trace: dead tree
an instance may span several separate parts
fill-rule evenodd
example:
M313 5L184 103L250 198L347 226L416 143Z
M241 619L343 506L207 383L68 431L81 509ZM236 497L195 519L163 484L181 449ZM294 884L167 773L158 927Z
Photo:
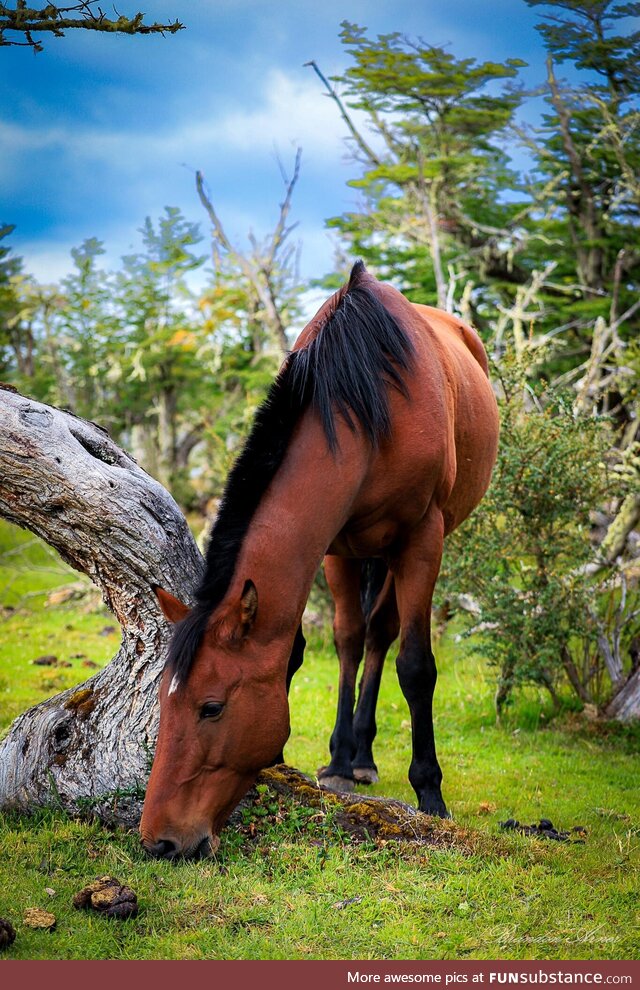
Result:
M250 321L260 327L260 333L274 342L284 356L289 350L285 312L287 307L286 297L291 294L298 280L297 263L297 249L287 241L298 223L289 224L289 218L293 193L300 174L302 148L297 148L292 177L287 178L280 164L285 191L277 222L272 232L261 245L253 234L249 234L251 253L245 253L231 242L208 194L203 172L196 172L196 190L211 224L213 268L216 273L224 272L226 262L234 271L239 270L245 282Z
M126 816L125 809L109 808L109 795L140 797L144 790L157 728L157 692L168 628L154 598L153 585L161 585L187 601L198 580L202 559L179 508L165 489L150 477L96 425L3 388L0 392L0 516L30 530L54 547L70 565L92 578L121 626L122 645L109 665L85 683L42 703L18 717L0 746L0 807L24 809L54 803L70 811L94 802L102 818Z

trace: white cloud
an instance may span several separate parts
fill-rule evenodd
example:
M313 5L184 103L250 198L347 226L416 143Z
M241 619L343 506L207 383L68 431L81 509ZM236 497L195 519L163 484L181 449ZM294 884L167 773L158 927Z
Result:
M339 190L347 176L345 166L344 125L337 110L310 69L288 74L276 69L266 74L262 94L249 105L233 109L211 96L208 106L200 101L179 124L143 125L136 131L112 123L101 128L92 120L75 119L47 128L24 120L20 123L0 122L0 140L5 150L0 162L0 182L5 191L14 190L6 215L16 216L14 209L23 199L25 215L37 189L40 212L49 221L45 240L26 232L20 219L13 244L37 277L46 282L57 280L71 269L70 248L90 236L100 237L109 252L102 264L117 267L121 255L139 248L137 228L146 214L157 217L165 203L180 207L190 219L201 223L206 238L207 223L196 197L192 171L201 167L212 189L212 199L231 240L244 246L249 229L260 239L273 229L284 187L274 158L277 152L290 176L296 145L304 148L301 181L295 194L292 219L301 221L293 237L303 242L302 273L317 276L331 267L333 251L323 224L324 217L341 211Z
M5 149L6 165L25 154L62 148L76 162L103 162L119 172L136 172L156 162L201 162L205 157L214 158L223 150L235 156L239 153L273 153L274 148L286 158L288 150L302 145L306 159L313 158L316 163L334 160L344 152L345 127L334 104L321 92L318 80L293 78L278 69L268 75L263 98L256 106L221 114L217 108L208 112L198 105L193 119L170 131L146 130L108 130L76 123L45 130L0 121L0 139Z
M306 155L323 158L334 157L341 152L345 129L334 104L321 90L320 84L309 69L309 78L292 78L280 70L274 70L269 74L262 105L230 114L213 123L217 140L231 148L246 151L298 145L302 146Z

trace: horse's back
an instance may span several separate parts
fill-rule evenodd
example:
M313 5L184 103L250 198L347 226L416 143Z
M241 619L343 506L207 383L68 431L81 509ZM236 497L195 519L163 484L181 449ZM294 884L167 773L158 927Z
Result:
M439 332L461 342L478 363L488 378L489 373L487 355L481 339L477 331L458 317L453 314L422 304L412 304L414 308L427 323Z

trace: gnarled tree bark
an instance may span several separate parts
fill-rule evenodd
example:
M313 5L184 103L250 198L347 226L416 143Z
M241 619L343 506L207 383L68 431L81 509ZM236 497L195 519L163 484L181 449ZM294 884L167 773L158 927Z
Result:
M96 425L6 389L0 390L0 516L33 532L55 548L70 565L89 576L99 588L122 628L122 642L111 663L81 686L47 700L19 717L0 744L0 807L23 809L54 803L73 813L93 803L100 818L130 821L127 804L137 805L144 790L157 729L157 690L169 630L151 589L160 584L187 602L197 582L202 560L182 513L167 491L147 474Z
M605 716L610 719L627 723L640 720L640 667L634 671L621 689L612 699L605 710Z

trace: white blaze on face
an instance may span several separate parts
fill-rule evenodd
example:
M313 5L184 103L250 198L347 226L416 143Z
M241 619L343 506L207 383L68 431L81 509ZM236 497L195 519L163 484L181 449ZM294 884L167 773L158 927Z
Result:
M177 674L174 674L168 692L169 696L173 694L178 689L179 683Z

